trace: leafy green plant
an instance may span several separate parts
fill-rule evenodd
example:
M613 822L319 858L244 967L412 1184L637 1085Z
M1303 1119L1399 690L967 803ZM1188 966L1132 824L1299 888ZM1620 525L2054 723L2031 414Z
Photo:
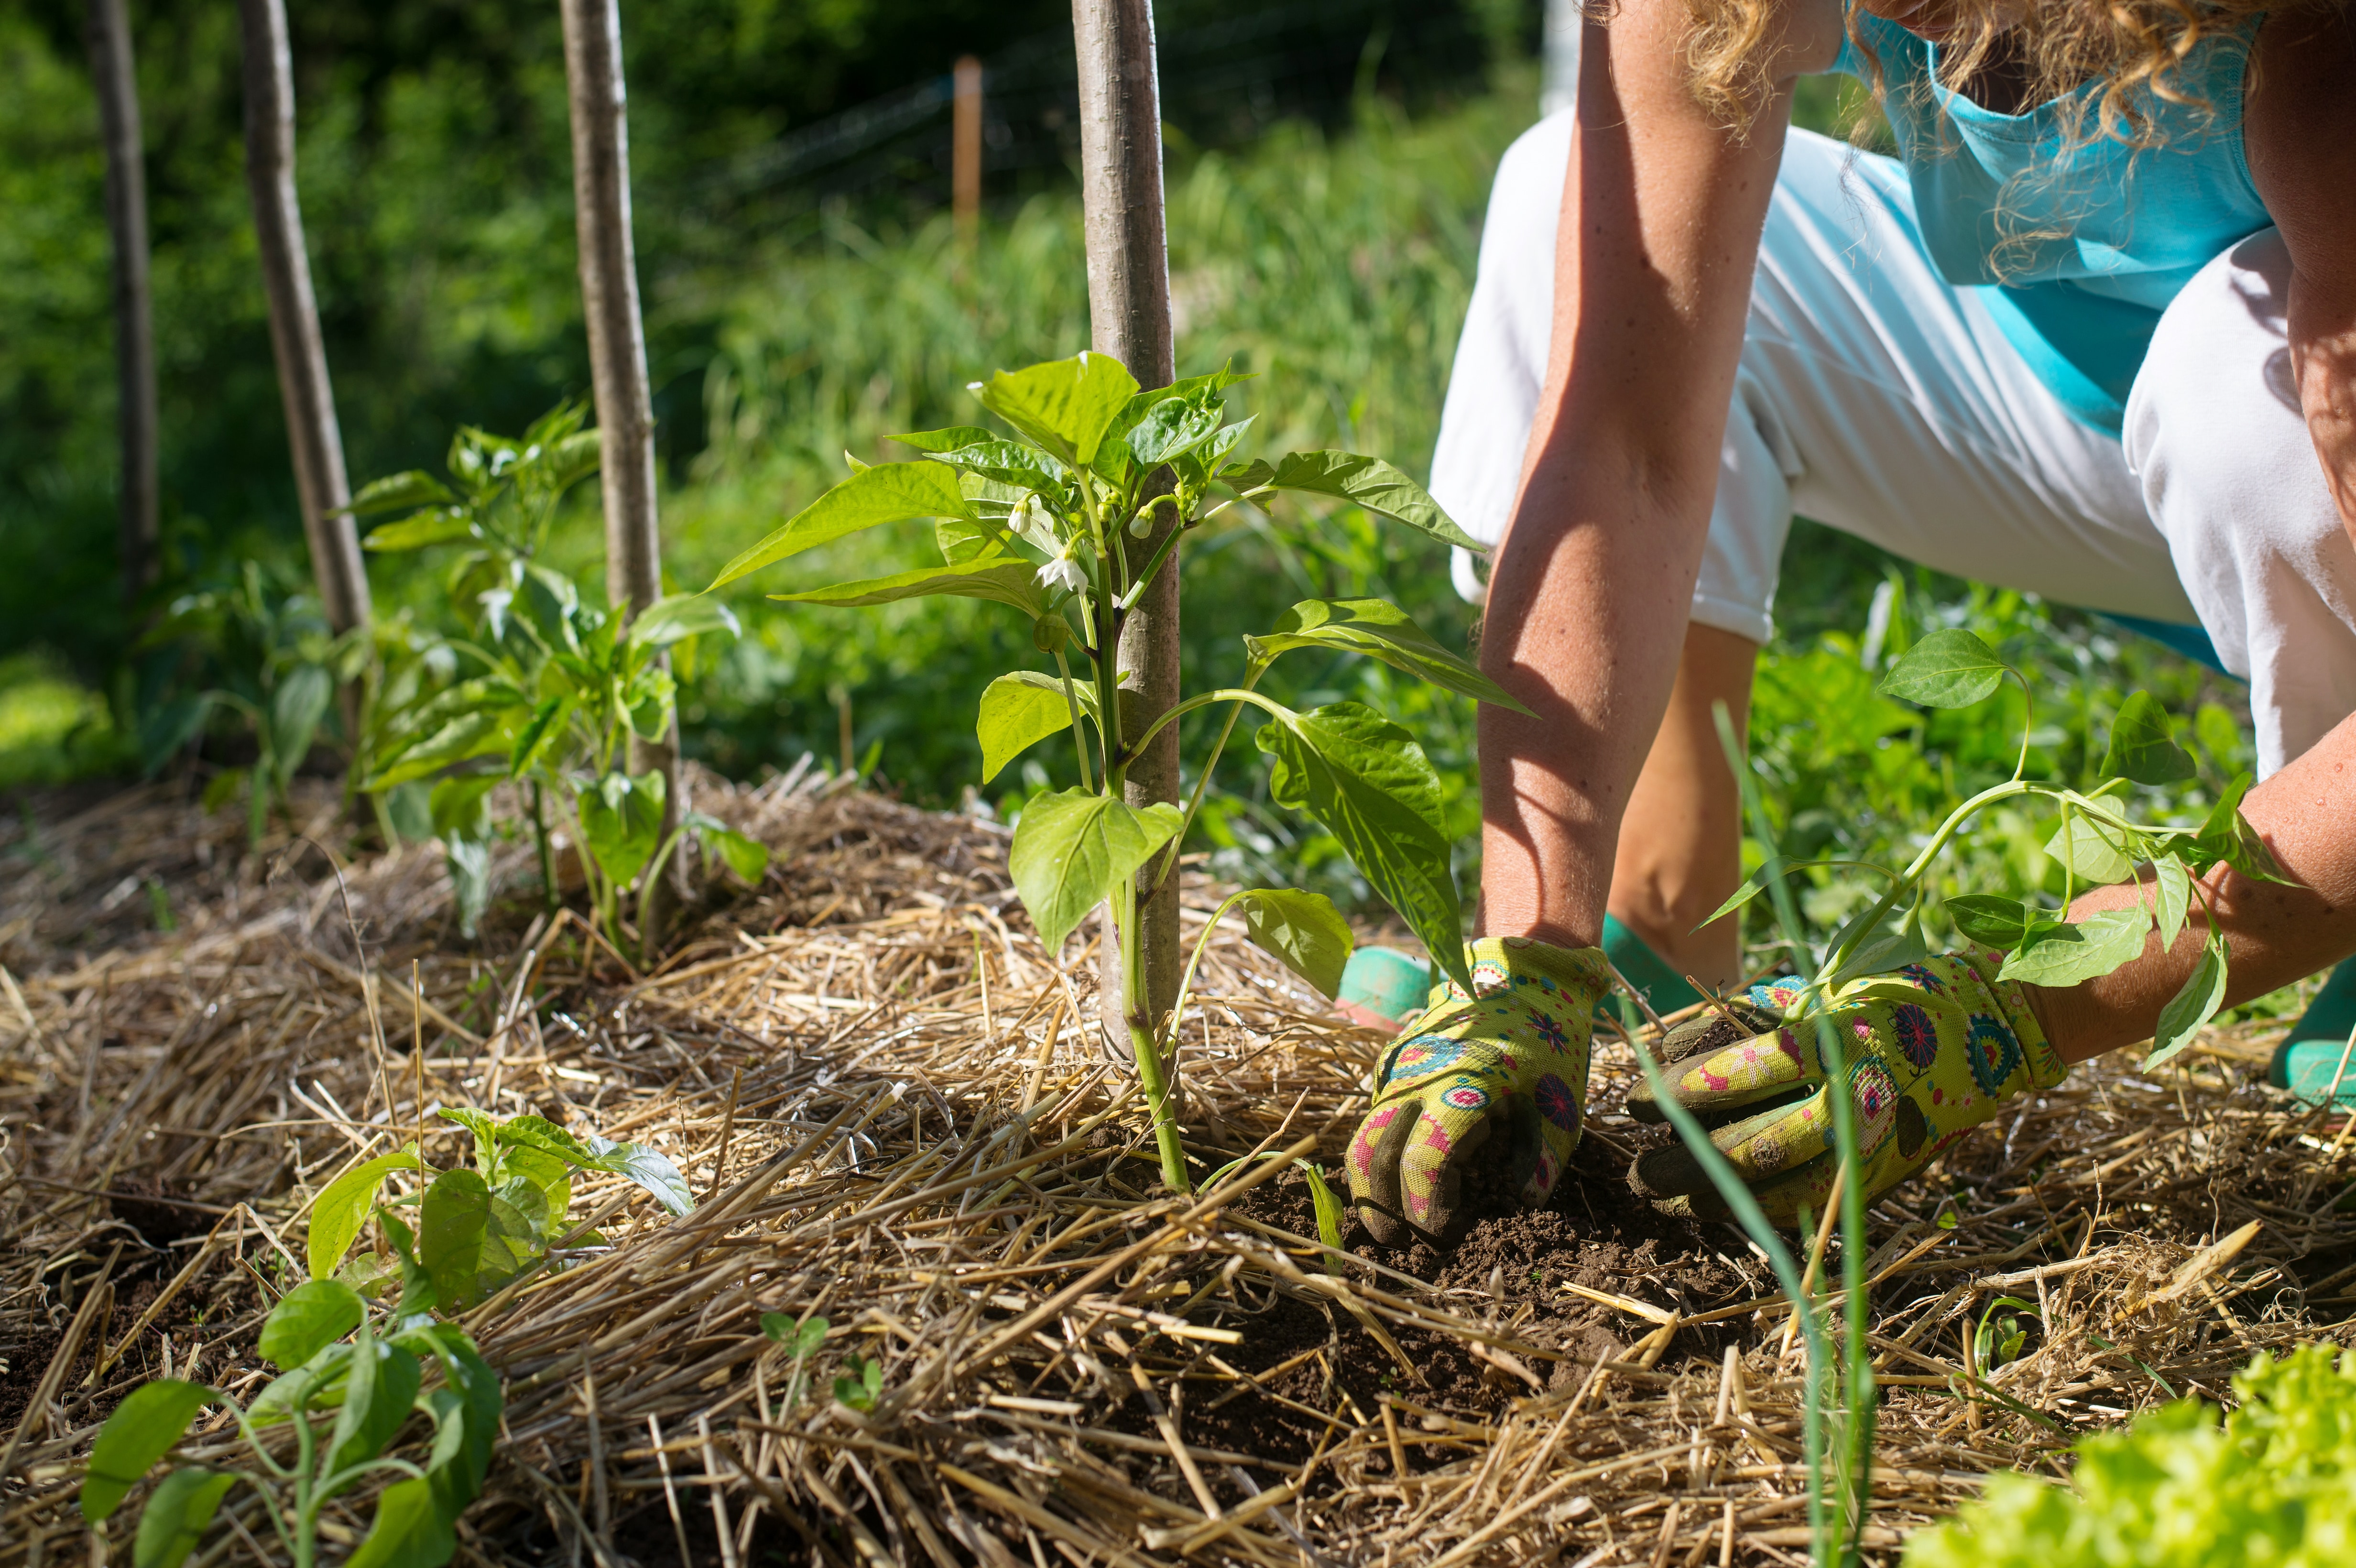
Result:
M173 671L183 679L163 683L141 717L138 738L143 766L151 776L201 731L217 713L233 714L251 737L256 754L251 765L221 770L209 783L202 798L206 810L217 809L242 791L246 801L250 839L259 844L273 809L287 799L293 777L311 750L340 686L361 678L371 657L370 634L365 626L334 635L310 595L274 590L256 561L244 561L235 586L195 592L177 598L139 646L166 656L150 678Z
M2141 1416L2128 1429L2081 1438L2069 1486L2004 1472L1990 1475L1985 1494L1946 1521L1912 1536L1903 1555L1907 1568L2204 1568L2222 1563L2266 1563L2302 1568L2346 1563L2356 1551L2356 1352L2308 1344L2278 1361L2262 1354L2233 1381L2240 1404L2225 1414L2197 1400L2180 1400Z
M822 1347L831 1325L824 1317L812 1317L798 1322L777 1312L765 1312L758 1317L763 1334L772 1341L791 1346L794 1356L782 1403L787 1411L797 1407L806 1382L805 1369L808 1362Z
M833 1383L833 1394L836 1401L849 1408L863 1413L873 1410L882 1394L883 1370L880 1359L864 1359L854 1353L844 1357L844 1373L836 1377Z
M262 1513L299 1568L317 1562L318 1518L323 1506L371 1475L388 1472L402 1477L380 1494L370 1530L347 1560L348 1568L434 1568L455 1552L455 1520L482 1489L504 1402L498 1379L457 1326L434 1322L404 1298L380 1332L359 1293L339 1281L314 1279L288 1293L270 1312L260 1334L259 1353L282 1372L245 1408L221 1391L179 1380L153 1380L127 1396L101 1428L79 1499L83 1517L95 1526L112 1517L127 1495L181 1440L198 1415L210 1405L231 1412L253 1466L228 1470L193 1464L171 1470L154 1488L142 1513L132 1552L135 1568L177 1568L201 1541L227 1494L241 1481L262 1495ZM434 1434L423 1464L384 1456L414 1413L430 1420ZM288 1464L267 1439L270 1427L291 1424L295 1452ZM424 1387L426 1367L439 1367L442 1385Z
M563 494L597 468L596 437L579 429L583 411L570 404L547 414L518 441L465 428L451 446L449 485L418 470L371 482L355 499L355 511L403 514L369 532L367 549L391 552L466 542L445 581L451 603L476 633L446 643L461 677L392 716L369 749L365 787L378 794L431 781L427 812L432 831L444 840L464 931L471 934L489 899L488 855L496 832L490 794L506 780L525 788L545 900L553 907L559 888L549 817L552 798L572 823L596 923L616 944L627 944L621 902L630 886L650 887L688 834L750 882L766 869L766 848L704 814L688 813L666 834L667 785L660 772L628 772L629 739L665 740L674 730L678 686L667 663L703 635L735 635L738 624L727 607L702 596L668 596L630 619L589 603L571 578L537 560Z
M1303 601L1245 643L1239 683L1192 695L1148 723L1128 715L1116 654L1126 618L1193 530L1234 507L1258 508L1288 493L1361 507L1443 541L1477 549L1418 485L1385 461L1342 452L1291 453L1273 461L1230 461L1250 421L1228 421L1221 394L1237 378L1228 369L1146 392L1117 360L1087 353L974 383L980 403L1014 435L967 424L894 438L925 455L916 461L860 468L721 571L714 590L796 554L884 524L931 520L940 564L774 597L787 603L862 607L936 595L1002 603L1030 623L1033 646L1055 669L1014 671L993 681L982 696L978 724L986 779L1030 747L1069 731L1077 786L1035 794L1025 803L1009 854L1010 872L1037 930L1053 950L1098 905L1108 905L1124 962L1121 1008L1154 1125L1164 1181L1174 1191L1190 1186L1169 1077L1179 1010L1151 1017L1136 936L1141 871L1154 886L1171 876L1209 779L1246 706L1268 715L1253 740L1270 761L1273 800L1318 820L1450 973L1469 986L1439 776L1410 734L1364 704L1340 701L1299 711L1254 689L1281 655L1304 647L1363 655L1446 689L1517 709L1512 698L1389 603L1373 599ZM1351 948L1350 930L1328 900L1295 890L1256 889L1237 896L1252 937L1312 983L1330 991ZM1128 805L1122 795L1129 768L1162 730L1199 709L1228 709L1187 804Z
M670 1212L682 1215L693 1207L688 1185L671 1162L646 1146L576 1136L534 1115L501 1119L470 1109L444 1109L438 1114L472 1133L476 1165L437 1171L424 1162L414 1144L355 1166L328 1185L313 1206L305 1260L314 1282L332 1278L370 1298L399 1286L405 1306L455 1314L485 1299L528 1271L555 1262L551 1251L567 1238L573 1175L579 1170L620 1174L648 1191ZM391 1253L390 1262L366 1252L346 1263L346 1255L370 1218L380 1221ZM422 1185L412 1194L380 1202L383 1184L396 1171L413 1172ZM581 1244L598 1244L594 1232L584 1232Z

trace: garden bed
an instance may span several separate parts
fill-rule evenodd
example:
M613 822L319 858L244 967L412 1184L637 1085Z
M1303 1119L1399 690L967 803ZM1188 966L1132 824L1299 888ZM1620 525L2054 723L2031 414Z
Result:
M537 916L526 852L503 850L508 895L477 944L461 942L431 848L364 857L339 880L316 847L245 853L241 822L202 816L177 788L34 797L0 844L0 1568L88 1559L73 1493L95 1426L124 1391L165 1368L237 1391L262 1380L252 1339L266 1296L299 1278L305 1201L354 1157L416 1135L422 1096L648 1142L685 1172L700 1207L675 1220L617 1179L581 1189L575 1211L600 1213L610 1249L472 1314L467 1324L507 1381L507 1429L487 1492L461 1523L461 1563L924 1564L1174 1563L1790 1563L1806 1556L1798 1363L1767 1271L1734 1229L1663 1220L1627 1192L1629 1153L1660 1134L1616 1115L1634 1061L1616 1040L1600 1046L1590 1136L1551 1211L1478 1220L1455 1247L1323 1253L1301 1176L1265 1161L1188 1199L1162 1193L1139 1099L1100 1044L1086 931L1055 965L1033 936L1005 877L1002 829L803 780L741 789L701 779L696 804L773 848L764 885L710 910L658 973L636 976L569 915ZM2071 1436L2181 1392L2216 1396L2255 1349L2355 1336L2356 1215L2334 1208L2356 1162L2346 1126L2261 1087L2266 1033L2220 1029L2150 1081L2122 1052L1968 1141L1872 1215L1875 1342L1886 1377L1869 1557L2006 1468L2053 1472ZM1184 1026L1189 1147L1205 1163L1302 1145L1334 1169L1377 1044L1236 934L1213 944L1205 1016ZM1967 1333L2001 1296L2036 1303L2043 1320L1978 1401L1958 1397ZM764 1313L830 1319L810 1398L789 1404L794 1350L761 1332ZM864 1413L822 1397L851 1355L881 1360L880 1398ZM266 1531L243 1518L196 1560L252 1562ZM340 844L335 799L306 795L312 840ZM429 1120L428 1158L452 1164L465 1135ZM369 1505L358 1494L330 1507L330 1523L363 1534ZM228 1450L219 1418L189 1445Z

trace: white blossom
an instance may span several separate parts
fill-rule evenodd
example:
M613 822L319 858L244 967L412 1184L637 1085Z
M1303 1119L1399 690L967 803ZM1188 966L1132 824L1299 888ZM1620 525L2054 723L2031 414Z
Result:
M1041 586L1077 593L1085 592L1089 584L1089 579L1085 570L1076 558L1079 552L1081 540L1076 539L1058 551L1054 559L1039 569L1037 581Z

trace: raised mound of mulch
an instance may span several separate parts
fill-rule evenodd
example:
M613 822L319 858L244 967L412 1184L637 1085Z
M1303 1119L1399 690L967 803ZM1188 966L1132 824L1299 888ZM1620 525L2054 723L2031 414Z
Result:
M247 850L241 822L204 816L174 787L31 799L0 834L0 1568L91 1558L72 1497L97 1424L127 1390L166 1369L247 1395L268 1376L252 1346L264 1304L299 1277L306 1201L348 1164L427 1129L429 1159L455 1163L464 1136L418 1103L540 1115L663 1150L702 1200L674 1220L617 1182L582 1189L610 1244L468 1321L508 1385L507 1442L460 1532L462 1563L1040 1568L1111 1563L1795 1563L1806 1553L1796 1349L1768 1271L1735 1230L1666 1221L1630 1198L1623 1175L1646 1130L1615 1115L1634 1064L1625 1043L1601 1049L1589 1136L1552 1211L1482 1220L1451 1249L1324 1251L1298 1168L1260 1160L1183 1198L1161 1191L1137 1096L1096 1032L1092 954L1041 950L1004 876L1005 830L800 778L744 789L701 779L696 804L770 844L776 860L759 889L716 885L659 968L637 974L568 912L543 917L521 846L500 863L506 896L478 943L461 940L431 848L344 858L334 798L306 798L307 836ZM2005 1467L2053 1473L2070 1438L2179 1392L2217 1396L2254 1350L2351 1335L2356 1249L2348 1119L2306 1112L2257 1083L2268 1038L2221 1031L2151 1081L2123 1053L1969 1140L1873 1214L1874 1344L1886 1385L1869 1557ZM1189 1139L1205 1174L1241 1154L1294 1149L1335 1169L1376 1045L1233 933L1214 938L1205 1008L1183 1026ZM2000 1296L2038 1303L2023 1355L1990 1371L1971 1361L1970 1334ZM262 1561L270 1534L240 1493L198 1561ZM789 1349L758 1331L766 1311L832 1325L795 1400ZM848 1356L881 1360L882 1398L863 1413L826 1396ZM330 1539L358 1539L371 1506L358 1493L329 1507ZM190 1449L226 1457L234 1434L210 1417ZM126 1562L136 1500L114 1520L111 1551Z

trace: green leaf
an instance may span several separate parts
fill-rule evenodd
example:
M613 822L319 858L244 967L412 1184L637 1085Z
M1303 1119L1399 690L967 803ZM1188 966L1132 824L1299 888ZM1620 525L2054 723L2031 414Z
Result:
M2266 844L2239 809L2253 780L2246 772L2233 780L2204 822L2195 842L2196 870L2222 862L2251 879L2289 886L2302 885L2284 873Z
M1258 731L1255 742L1275 761L1269 777L1270 795L1279 805L1310 813L1335 837L1358 869L1407 923L1448 975L1470 989L1462 934L1462 912L1451 869L1451 843L1443 815L1440 781L1429 760L1407 731L1358 703L1339 703L1299 713L1288 711Z
M462 1168L443 1173L427 1188L421 1211L419 1229L420 1262L434 1281L439 1309L447 1314L472 1303L490 1217L491 1193L482 1175Z
M798 1357L804 1358L816 1353L822 1344L830 1328L829 1320L822 1317L810 1317L798 1323L781 1313L769 1312L762 1314L759 1320L764 1334L771 1340L792 1347Z
M2080 881L2094 885L2105 885L2123 880L2132 873L2134 864L2125 847L2126 833L2108 824L2097 824L2080 812L2066 813L2045 845L2044 852L2068 868Z
M1047 950L1056 952L1069 933L1124 878L1131 876L1183 825L1183 813L1176 805L1162 802L1140 809L1090 792L1076 789L1037 795L1025 805L1010 847L1008 869Z
M519 1172L503 1178L491 1190L475 1289L480 1296L487 1297L523 1268L536 1262L545 1252L544 1237L550 1221L548 1200L544 1190L529 1173Z
M280 1300L266 1317L256 1346L262 1358L284 1370L305 1364L318 1351L351 1332L365 1317L365 1306L356 1292L333 1278L315 1278L297 1286Z
M926 453L943 453L999 440L994 432L981 426L958 425L934 431L894 434L884 438Z
M1061 680L1024 670L999 677L985 690L979 708L977 736L983 751L983 784L989 783L1024 749L1070 728L1070 707Z
M942 518L934 523L936 543L946 565L969 565L1009 554L1001 531L986 523L968 518Z
M706 591L714 590L776 561L872 527L918 518L970 515L955 470L926 460L910 463L880 465L857 473L832 487L765 539L726 564Z
M762 843L712 818L699 813L691 815L690 821L705 850L715 854L744 882L757 886L770 861L769 850Z
M991 438L935 458L965 472L995 481L1020 493L1039 492L1050 497L1061 496L1068 486L1070 469L1053 455L1023 443Z
M1960 628L1945 628L1927 635L1898 659L1876 688L1879 694L1935 709L1969 707L1993 693L2009 668L1980 638Z
M502 1147L501 1162L503 1170L512 1173L510 1179L526 1179L539 1191L538 1209L541 1236L552 1238L563 1231L562 1221L571 1200L571 1162L554 1154L529 1145L511 1144Z
M1890 973L1929 956L1931 949L1922 928L1919 906L1907 911L1895 932L1886 930L1869 933L1825 982L1829 987L1869 976Z
M662 774L658 770L633 776L616 771L605 773L579 795L577 804L584 841L605 876L618 887L629 884L659 848L666 786Z
M412 1477L397 1482L380 1494L369 1531L345 1563L345 1568L441 1568L457 1550L452 1520L444 1517L429 1480Z
M2223 1007L2227 994L2228 954L2220 933L2211 929L2204 944L2202 956L2190 976L2160 1012L2151 1050L2141 1065L2146 1072L2173 1058L2193 1042L2198 1033Z
M735 637L742 631L737 616L725 603L706 594L674 594L659 599L637 615L626 635L631 643L646 648L668 647L689 637L721 633Z
M1343 1261L1342 1245L1348 1221L1348 1210L1315 1165L1306 1160L1298 1160L1310 1189L1320 1240L1326 1249L1326 1261L1330 1271L1339 1273Z
M2191 877L2186 865L2173 853L2158 856L2154 861L2156 922L2163 952L2172 946L2187 922L2191 902Z
M1419 484L1387 461L1343 452L1325 451L1288 453L1261 482L1279 489L1325 496L1349 502L1405 524L1452 546L1485 555L1491 548L1463 532Z
M693 1210L692 1193L682 1175L669 1159L646 1146L593 1136L585 1141L594 1157L594 1168L624 1176L654 1197L669 1212L682 1216Z
M1153 403L1124 435L1130 453L1139 465L1150 470L1194 449L1218 431L1225 421L1225 408L1215 402L1197 406L1178 396L1167 396Z
M355 517L454 504L460 498L445 485L423 470L412 470L372 480L353 496L348 510Z
M602 436L594 430L572 432L546 447L536 463L536 479L551 494L558 494L599 470L602 464Z
M430 1474L436 1499L445 1518L454 1519L478 1494L499 1435L503 1398L498 1375L485 1363L471 1339L455 1324L428 1323L397 1335L397 1342L418 1354L433 1354L440 1360L446 1383L464 1399L464 1461L452 1466L437 1462ZM437 1437L437 1456L442 1445Z
M841 583L798 592L769 595L778 602L816 603L837 607L862 607L927 596L957 596L980 599L1007 604L1034 618L1044 613L1045 603L1036 581L1036 568L1023 559L1001 555L956 565L922 568L881 578Z
M1346 921L1326 896L1294 889L1256 889L1235 894L1232 901L1244 914L1249 941L1273 955L1330 999L1336 997L1355 940Z
M2193 758L2172 740L2172 723L2162 706L2146 691L2137 690L2127 697L2114 722L2101 766L2102 777L2124 778L2152 786L2194 779L2198 770Z
M192 1467L175 1470L158 1484L143 1511L134 1543L134 1568L177 1568L200 1542L224 1496L239 1478L235 1474Z
M1108 356L1085 351L1071 358L1035 365L1018 371L999 371L987 382L973 386L983 406L1067 463L1085 465L1094 461L1099 443L1140 388L1127 368Z
M2049 987L2066 987L2108 974L2142 955L2150 923L2149 913L2139 905L2095 912L2081 923L2044 922L2032 928L2022 946L2008 957L1999 971L1999 978L2021 980Z
M491 1124L492 1135L500 1144L532 1147L552 1154L582 1168L594 1168L597 1157L584 1142L562 1127L540 1116L527 1114Z
M376 1339L365 1321L360 1326L345 1386L344 1397L328 1445L329 1460L323 1468L323 1478L377 1457L407 1420L421 1386L422 1370L416 1358L406 1349ZM352 1477L325 1495L339 1492L359 1477Z
M80 1493L80 1510L86 1520L94 1524L110 1518L128 1492L180 1439L200 1408L219 1397L210 1388L188 1381L161 1379L148 1381L124 1398L105 1422L93 1446L87 1474Z
M1946 900L1945 910L1959 933L1968 940L1992 949L2008 952L2020 944L2037 914L2020 901L1986 894L1965 894Z
M413 1143L398 1152L377 1157L348 1170L329 1184L311 1208L305 1260L314 1281L331 1277L362 1227L385 1178L394 1169L426 1169Z
M1295 604L1280 616L1273 632L1262 637L1245 638L1254 661L1265 663L1288 650L1310 646L1330 647L1362 654L1447 689L1526 715L1532 712L1469 661L1453 653L1428 635L1406 613L1381 600L1362 599L1333 601L1312 600Z
M423 511L374 528L363 539L363 548L371 552L391 552L419 549L470 539L475 532L471 513L459 507L443 507Z
M309 751L317 728L333 696L334 684L330 672L321 664L303 664L286 672L273 690L270 709L270 738L280 780L290 778Z
M426 739L383 760L364 787L372 791L387 789L410 781L426 777L445 767L484 756L510 753L516 728L530 719L530 708L519 704L464 715L448 720Z
M466 1106L438 1107L435 1114L441 1118L468 1130L473 1138L477 1168L486 1181L495 1179L498 1172L502 1125L498 1119L480 1110Z

